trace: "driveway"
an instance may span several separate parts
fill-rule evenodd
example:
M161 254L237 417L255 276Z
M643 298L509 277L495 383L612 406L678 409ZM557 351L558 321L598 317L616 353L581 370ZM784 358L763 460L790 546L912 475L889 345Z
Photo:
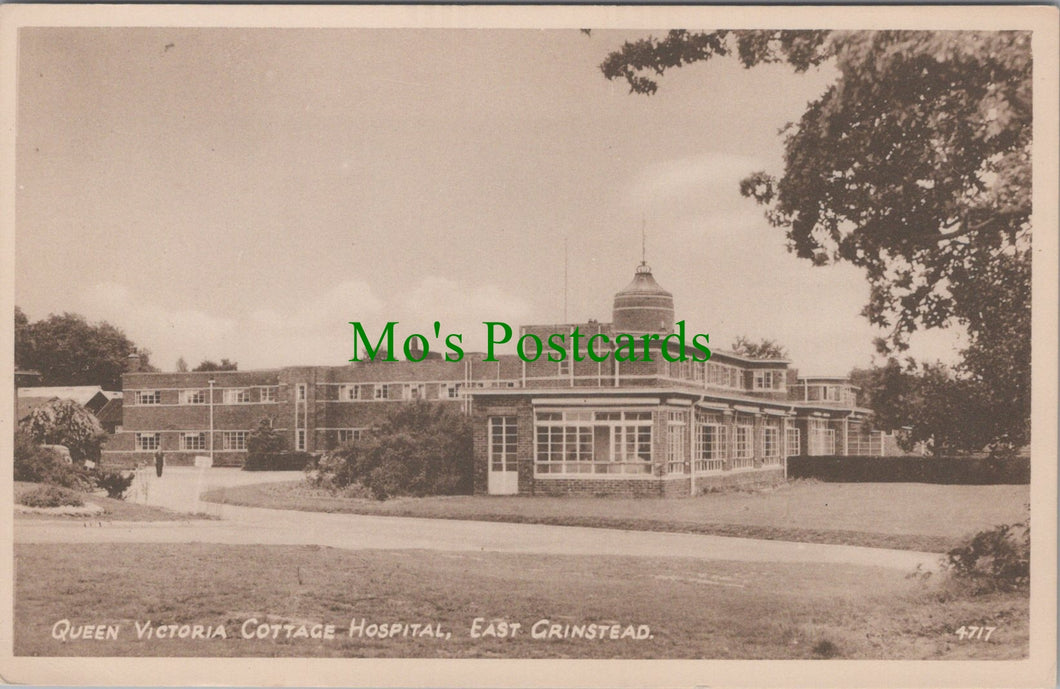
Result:
M185 512L207 512L219 519L164 522L98 522L86 527L87 522L16 520L15 541L19 543L102 542L208 543L282 545L316 545L347 549L416 549L576 555L611 555L685 558L755 562L812 562L885 567L911 571L918 566L932 570L938 568L939 554L837 545L784 542L692 534L648 532L561 526L319 513L245 507L202 502L197 498L202 491L255 483L293 480L298 475L291 472L243 472L239 470L172 467L159 480L151 470L138 476L129 499Z

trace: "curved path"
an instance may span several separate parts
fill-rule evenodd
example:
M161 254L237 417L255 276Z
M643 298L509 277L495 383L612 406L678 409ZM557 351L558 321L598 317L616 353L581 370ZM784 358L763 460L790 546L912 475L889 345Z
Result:
M912 571L918 566L932 570L938 568L939 554L849 546L785 542L691 534L630 531L581 527L321 513L244 507L200 502L197 497L203 490L253 483L292 480L292 473L274 472L251 473L221 469L169 468L161 480L152 474L138 476L131 499L187 512L206 512L220 519L164 522L105 522L16 520L15 543L97 542L174 543L201 542L230 544L315 545L349 549L416 549L581 555L609 555L688 558L756 562L809 562L877 566Z

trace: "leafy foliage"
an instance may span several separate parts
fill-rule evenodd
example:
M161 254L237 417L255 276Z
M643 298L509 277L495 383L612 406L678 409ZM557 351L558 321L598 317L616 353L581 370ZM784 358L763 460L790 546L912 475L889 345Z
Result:
M950 550L947 554L946 564L954 577L969 584L976 595L1000 591L1026 590L1029 586L1030 572L1030 527L1028 522L1011 525L1002 525L978 533L964 546Z
M95 476L95 484L107 492L108 497L115 499L124 499L126 493L132 484L136 475L132 472L110 471L100 471Z
M72 400L54 400L36 408L24 419L20 422L19 428L33 438L37 443L63 445L67 447L74 461L79 464L88 461L99 462L102 443L105 436L103 429L96 417Z
M283 436L273 428L270 418L262 418L257 426L247 437L246 443L248 455L248 462L256 455L276 454L286 450L286 442Z
M756 342L745 336L738 336L732 346L732 351L737 354L751 358L760 359L788 359L788 354L786 348L774 340L768 339L763 339Z
M126 370L128 357L133 354L140 355L140 369L146 371L154 370L149 363L149 352L139 348L119 329L105 322L90 325L82 315L68 313L52 316L30 324L22 310L15 308L15 364L17 368L35 370L42 373L42 385L98 385L106 389L121 390L121 376Z
M54 485L43 485L21 495L18 502L26 507L41 508L49 508L67 506L81 507L85 504L80 494L66 488Z
M192 370L196 372L225 371L234 371L238 370L238 364L226 358L222 358L221 362L217 363L210 360L204 360Z
M896 359L890 357L884 366L867 369L855 369L850 376L855 385L859 386L859 404L874 409L874 427L889 431L901 431L898 436L900 446L909 451L922 442L934 456L988 451L993 455L1012 455L1018 446L1011 434L1013 428L1022 428L1022 412L1018 406L997 401L994 386L966 377L959 377L949 368L941 363L925 364L910 361L904 366Z
M827 482L850 483L924 483L954 485L1026 485L1030 483L1030 458L1025 456L1012 456L1003 458L956 456L939 457L910 455L902 456L802 456L788 458L788 476L792 479L809 479Z
M836 69L836 81L784 130L785 166L782 177L755 171L740 183L741 192L766 206L769 222L785 230L791 251L817 265L843 260L865 269L871 296L862 314L888 334L876 342L881 354L906 350L911 332L955 324L965 327L970 342L955 373L971 385L967 389L996 421L990 431L994 445L1017 447L1029 441L1030 392L1031 92L1030 32L1011 31L726 31L692 32L677 29L663 38L629 42L606 58L600 69L608 79L625 78L634 93L655 94L657 76L674 67L733 54L746 66L786 61L798 72L828 63Z
M439 405L419 401L394 411L378 430L323 457L311 467L308 476L312 483L337 489L360 483L378 500L401 495L470 494L472 487L472 442L470 421L464 416Z
M249 453L243 467L244 471L304 471L313 461L314 457L310 453L297 451L282 451L284 452Z
M90 489L93 484L91 476L82 468L66 461L55 452L40 446L31 435L23 431L16 431L14 441L14 460L13 464L15 481L50 484L76 489Z

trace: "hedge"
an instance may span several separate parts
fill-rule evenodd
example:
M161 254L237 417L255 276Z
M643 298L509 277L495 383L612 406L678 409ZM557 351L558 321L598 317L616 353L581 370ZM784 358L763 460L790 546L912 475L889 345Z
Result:
M944 457L898 456L890 457L868 456L797 456L788 459L788 478L812 478L827 482L907 482L978 485L1001 484L1030 484L1030 457L993 458L983 457Z
M249 453L242 470L251 471L303 471L315 458L308 452L278 452L276 453Z

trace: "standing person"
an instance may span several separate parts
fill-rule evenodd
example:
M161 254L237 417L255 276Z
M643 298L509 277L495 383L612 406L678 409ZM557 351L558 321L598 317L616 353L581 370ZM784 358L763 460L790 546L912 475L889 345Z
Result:
M154 455L156 472L157 477L161 477L163 472L164 462L164 455L160 447Z

